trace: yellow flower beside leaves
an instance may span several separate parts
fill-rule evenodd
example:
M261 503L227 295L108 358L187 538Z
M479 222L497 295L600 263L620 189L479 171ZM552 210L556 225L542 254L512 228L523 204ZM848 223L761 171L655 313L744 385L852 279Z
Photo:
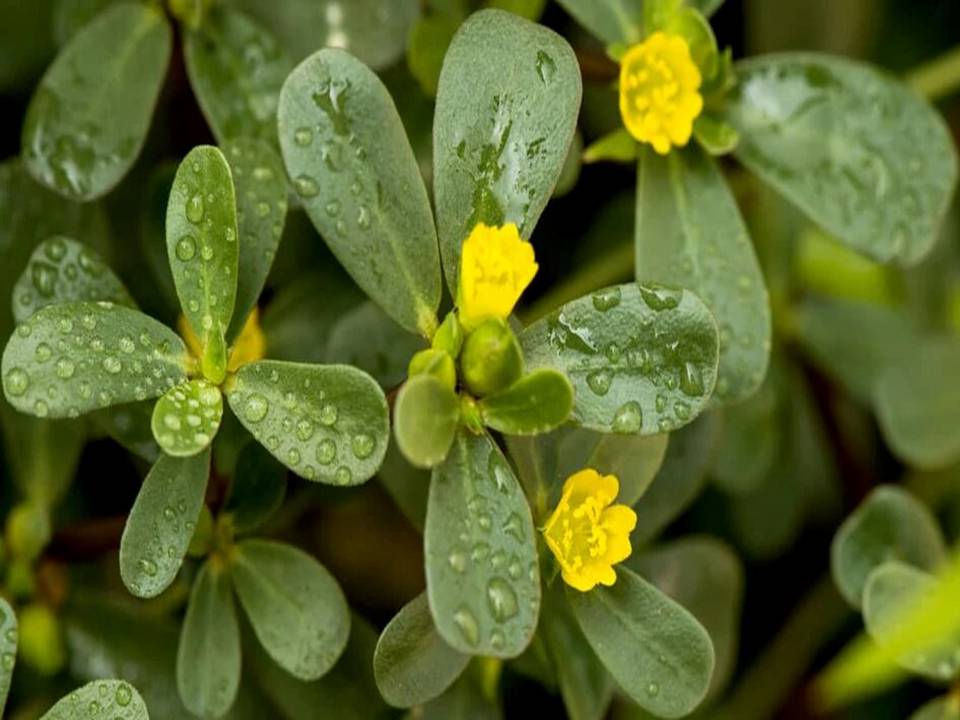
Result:
M532 280L538 269L532 245L521 238L517 226L512 223L497 227L491 227L479 222L473 229L462 246L458 305L460 322L468 332L473 329L485 318L492 317L507 319L522 293Z
M232 348L227 368L229 372L236 372L242 365L262 359L265 354L266 340L258 319L259 315L258 308L254 308L250 314L236 339ZM185 316L180 315L177 322L177 328L187 347L195 357L201 357L203 353L202 343L191 327Z
M543 531L547 544L559 563L563 579L571 587L585 592L600 584L611 586L616 580L616 574L612 566L626 559L632 553L629 536L635 527L637 519L634 511L626 505L612 504L619 491L619 480L613 475L602 476L595 470L587 468L572 475L565 482L561 499L548 521Z
M686 40L681 36L655 32L647 40L630 48L621 59L619 103L623 122L629 133L638 141L651 144L657 153L665 156L673 146L682 147L688 143L692 133L693 123L703 109L703 100L700 94L701 74L692 57Z

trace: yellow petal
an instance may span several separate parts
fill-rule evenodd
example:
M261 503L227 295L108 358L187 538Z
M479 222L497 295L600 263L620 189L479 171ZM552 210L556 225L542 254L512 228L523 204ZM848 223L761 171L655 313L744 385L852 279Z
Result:
M616 497L619 491L619 483L617 478L612 475L602 476L595 470L591 468L586 468L570 476L564 484L563 495L569 504L574 505L581 504L586 497L595 497L601 506L609 505Z

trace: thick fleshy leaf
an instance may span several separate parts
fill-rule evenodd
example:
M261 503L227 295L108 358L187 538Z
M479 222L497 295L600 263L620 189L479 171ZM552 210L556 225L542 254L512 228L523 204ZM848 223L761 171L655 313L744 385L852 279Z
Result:
M665 434L649 436L628 436L613 434L600 434L589 456L583 466L593 468L602 473L615 475L619 479L620 489L617 502L632 505L642 498L661 468L667 453L669 435Z
M198 146L189 152L179 166L170 192L166 217L166 240L168 256L182 310L193 330L205 347L205 352L225 334L233 316L237 290L238 244L237 207L231 169L220 150L211 146Z
M582 91L579 67L573 52L565 40L551 30L503 11L486 10L475 13L461 27L448 50L440 78L434 123L434 189L441 254L448 287L456 298L461 245L478 221L492 226L515 222L523 238L529 238L559 178L575 129Z
M205 718L219 718L229 710L235 699L240 681L241 665L240 636L229 572L222 564L210 559L204 564L194 582L180 636L176 664L177 687L183 703L192 714Z
M330 670L346 646L350 627L349 609L343 594L335 579L316 559L295 547L279 542L263 540L247 540L238 544L230 559L230 572L238 597L259 641L274 660L289 673L302 680L315 680Z
M505 390L483 398L479 403L482 419L486 425L502 433L516 435L540 434L562 425L568 418L573 406L573 389L569 381L563 373L546 368L526 374Z
M276 114L278 98L283 82L293 67L293 62L272 32L231 7L213 6L199 29L185 31L184 51L187 71L194 93L207 121L219 143L240 137L258 138L276 146Z
M622 43L634 44L642 40L643 0L558 0L559 4L582 25L605 44Z
M237 292L233 317L226 335L228 343L233 341L240 332L250 313L256 305L269 273L281 239L287 210L287 190L283 165L276 151L264 141L251 138L239 138L226 141L223 145L224 154L230 166L235 187L239 241Z
M714 651L709 634L691 613L627 568L619 567L617 581L612 587L599 587L586 593L567 588L567 595L580 626L595 652L622 689L640 706L662 718L675 718L689 714L705 697L714 667Z
M16 615L6 599L0 598L0 714L3 713L10 687L16 660L18 641L18 627Z
M520 338L528 368L553 367L565 373L575 388L575 406L571 419L585 427L603 432L654 434L672 431L692 421L705 407L716 382L719 338L716 324L710 312L692 292L660 286L630 285L610 287L569 303L524 330Z
M340 365L321 366L273 361L259 361L242 366L227 391L228 401L243 426L281 462L294 472L308 479L339 485L355 485L366 481L376 472L382 461L389 438L387 403L382 390L368 375L352 367Z
M385 86L371 70L344 51L324 49L302 62L284 83L279 112L280 141L287 170L309 216L337 258L361 288L404 328L430 336L435 328L441 288L439 257L429 199L400 117Z
M88 246L63 236L55 236L38 246L14 287L12 297L12 308L15 322L23 322L38 310L52 304L81 301L103 300L130 307L136 307L123 284L105 264L96 252Z
M53 10L52 26L54 40L58 46L62 47L78 32L107 8L122 0L52 0Z
M739 403L726 406L720 411L722 415L722 441L717 443L711 475L714 485L731 494L742 494L754 491L769 477L784 443L784 429L783 414L790 411L781 405L782 398L777 383L779 376L772 371L754 395Z
M408 68L424 92L431 97L436 97L442 64L450 43L464 18L458 13L437 12L422 17L412 27L406 53Z
M470 657L451 648L438 633L432 619L426 594L422 593L404 606L385 628L378 641L374 658L374 672L381 695L393 706L407 708L427 702L443 693L463 671Z
M151 424L153 435L163 451L169 456L186 457L198 454L210 445L219 427L223 412L223 399L219 388L201 379L193 379L168 390L155 404Z
M947 128L935 110L902 84L865 65L835 57L800 53L765 56L737 63L738 86L727 101L726 118L742 135L735 155L754 172L798 206L819 225L855 249L880 261L918 262L932 247L957 179L956 153Z
M207 451L189 458L177 458L162 454L146 477L126 522L120 546L120 571L125 586L136 596L146 598L157 596L172 583L178 572L191 540L204 499L210 464L210 453Z
M434 470L430 487L424 541L427 588L431 612L440 635L451 647L467 654L515 658L528 645L536 627L540 603L540 584L533 524L528 504L518 482L505 458L489 436L460 431L445 461Z
M185 379L189 361L183 341L170 329L138 311L101 301L72 303L48 306L20 325L7 344L2 361L3 383L6 397L16 409L41 417L74 417L98 408L156 397Z
M235 466L235 473L226 508L233 518L233 525L237 533L249 532L260 526L281 506L286 492L287 480L286 468L275 460L264 447L255 442L248 442L238 454Z
M65 196L82 201L99 197L113 188L133 165L143 144L165 73L171 50L172 32L162 13L149 5L124 2L108 9L77 33L48 69L33 96L23 125L22 154L26 168L41 183Z
M897 486L880 486L845 520L835 535L831 549L831 568L835 584L848 602L855 607L860 607L865 584L872 571L885 562L893 558L927 571L935 571L946 558L946 548L943 535L936 520L927 508L911 495Z
M932 593L937 583L935 576L920 569L897 561L884 563L871 572L863 591L863 612L866 628L871 637L883 648L891 636L895 637L903 631L908 613L918 607L922 597ZM960 631L942 635L932 646L896 654L896 660L902 667L938 682L951 682L960 672Z
M714 162L696 144L680 152L661 157L648 148L643 149L639 160L635 232L636 252L636 278L642 283L656 282L688 288L702 298L715 317L720 329L720 359L715 396L722 401L736 402L752 394L760 384L766 372L771 347L771 321L767 289L745 225L730 189Z
M40 720L78 720L82 717L92 720L150 720L147 707L137 690L124 680L97 680L81 687L64 697L42 716Z
M401 388L397 396L394 411L394 432L399 449L414 467L429 468L441 462L448 454L458 427L460 416L460 401L454 391L429 374L419 374L409 379Z

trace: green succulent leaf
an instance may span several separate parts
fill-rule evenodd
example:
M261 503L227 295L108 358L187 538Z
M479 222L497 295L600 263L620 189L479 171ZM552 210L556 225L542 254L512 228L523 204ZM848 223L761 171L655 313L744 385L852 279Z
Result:
M186 707L192 714L206 718L219 718L226 714L235 700L239 685L241 669L240 635L229 572L221 561L211 559L204 564L194 582L181 631L177 653L176 668L177 685L180 697Z
M502 433L516 435L542 434L561 425L569 418L573 405L573 389L565 374L545 367L526 374L508 388L480 400L479 405L483 420L486 425Z
M659 717L675 718L687 715L700 704L707 692L714 667L714 651L709 634L692 614L632 571L621 567L617 571L617 582L611 587L598 587L588 592L581 592L568 588L567 595L579 624L594 651L620 686L635 703Z
M640 155L636 212L636 277L641 283L656 282L688 288L705 300L722 331L716 396L722 401L736 402L754 393L766 373L771 345L771 319L767 289L745 225L733 196L715 163L695 145L663 157L646 148Z
M895 486L881 486L874 490L867 498L843 523L835 535L831 549L831 567L834 581L844 598L854 607L860 607L865 586L871 573L884 562L893 558L926 571L935 571L946 559L945 540L936 520L927 508L907 492Z
M237 533L251 532L264 523L282 504L287 489L286 470L260 443L248 442L239 453L235 466L235 473L226 508L233 518L233 527Z
M641 33L643 21L643 0L558 0L559 4L579 23L605 44L620 43L634 44L642 39Z
M429 493L424 542L428 598L433 619L442 638L453 648L466 654L499 657L516 657L527 647L536 627L540 601L540 584L533 522L525 496L506 459L488 435L477 435L461 430L446 460L434 469Z
M462 673L470 657L450 647L437 632L431 615L426 593L422 593L403 607L384 629L378 641L374 657L374 672L381 695L393 706L407 708L424 703L442 694Z
M601 161L632 162L637 158L640 149L637 142L626 129L620 128L601 137L592 143L584 151L582 160L586 163L592 163Z
M194 332L203 343L205 359L220 346L233 315L237 291L238 257L238 241L237 207L231 171L226 159L219 149L211 146L199 146L191 150L179 165L170 193L166 216L166 242L169 261L182 310Z
M414 466L422 468L434 467L446 458L453 442L460 421L460 402L453 390L431 375L420 374L412 377L402 386L397 396L394 411L394 432L399 449Z
M431 97L436 97L443 61L450 44L463 19L458 13L434 13L418 19L412 27L406 53L408 68L424 92Z
M697 117L694 123L693 132L696 139L700 145L710 156L721 156L733 152L737 147L740 138L739 134L732 126L713 114L705 113Z
M364 482L376 472L382 462L389 439L388 410L383 391L369 375L349 366L337 365L322 366L274 361L258 361L242 366L227 391L229 404L246 429L283 464L306 479L339 485L356 485Z
M430 337L435 329L441 287L439 257L429 199L399 114L385 86L371 70L343 50L327 49L314 54L295 69L284 84L279 107L280 142L287 170L310 218L336 256L360 287L404 328Z
M136 307L123 284L104 263L96 251L81 243L63 236L55 236L40 244L33 253L26 267L14 287L11 304L15 321L20 324L39 309L53 304L89 300L103 300L130 307Z
M124 2L109 8L80 30L60 53L46 72L30 101L22 132L22 155L26 168L36 180L68 198L85 201L104 195L120 181L134 163L144 142L170 57L172 36L169 26L160 10L144 4Z
M230 572L238 597L259 641L270 656L283 668L295 677L306 681L315 680L330 670L345 648L350 630L350 614L344 595L333 576L314 558L295 547L279 542L263 540L247 540L238 544L230 558Z
M921 569L896 561L884 563L870 573L863 591L863 612L866 628L871 637L883 648L891 636L896 637L903 629L908 612L917 606L920 598L933 592L937 582L935 576ZM896 655L896 662L906 669L937 682L945 683L955 679L960 670L960 632L955 631L941 636L933 646L920 649L913 649Z
M18 640L18 627L17 618L12 607L5 599L0 598L0 714L2 714L6 703L11 683L16 660Z
M154 437L161 448L168 456L187 457L198 454L208 447L217 433L223 413L223 399L219 388L201 379L194 379L170 389L157 401L153 412L151 426Z
M113 439L129 451L151 464L157 460L160 450L152 433L151 422L155 403L152 399L147 401L128 403L94 411L90 416L96 428Z
M610 287L569 303L524 330L520 338L528 368L552 367L565 373L572 383L576 394L572 420L589 429L627 434L656 434L672 431L692 421L705 407L716 382L719 339L716 324L710 312L692 292L662 286L628 285Z
M515 222L523 238L529 238L559 179L574 133L582 92L579 68L574 53L565 40L549 29L500 10L483 10L472 15L457 33L446 56L440 78L434 123L434 190L440 246L446 280L454 298L457 294L460 247L478 221L492 226Z
M189 80L202 111L219 143L240 137L258 138L276 146L276 114L278 97L284 80L293 68L293 62L272 33L242 13L228 7L215 6L210 10L201 26L195 30L185 30L184 53Z
M89 683L73 691L59 701L41 717L41 720L78 720L81 716L93 720L149 720L147 706L135 688L123 680L99 680Z
M727 102L725 118L742 136L735 154L740 161L801 209L820 226L852 248L880 261L898 260L908 265L917 262L931 249L957 180L957 155L946 126L935 110L902 84L865 65L848 60L809 53L768 55L735 64L739 83Z
M288 206L284 167L276 151L266 141L250 138L237 138L223 142L223 152L230 166L236 194L239 246L236 300L232 319L225 337L230 344L238 336L251 311L256 307L276 255L283 230Z
M203 502L206 489L210 464L210 452L206 451L192 457L178 458L162 454L146 477L126 522L120 545L120 565L121 577L126 587L137 597L148 598L157 596L174 581L190 543Z
M7 343L2 362L4 392L11 404L19 410L41 417L71 417L100 408L159 396L172 386L185 380L189 362L183 341L166 326L135 310L102 301L59 304L46 307L21 324Z

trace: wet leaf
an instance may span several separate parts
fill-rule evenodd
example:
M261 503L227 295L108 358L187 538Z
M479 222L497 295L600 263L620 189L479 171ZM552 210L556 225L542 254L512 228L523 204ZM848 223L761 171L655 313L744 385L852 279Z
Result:
M398 447L406 459L416 467L425 468L434 467L446 458L454 439L460 421L460 401L455 392L431 375L421 374L410 378L401 388L397 396L394 411L394 432Z
M151 425L154 437L167 456L186 457L198 454L210 445L219 427L223 411L223 399L219 388L201 379L194 379L170 389L157 402L154 408Z
M123 680L96 680L70 693L59 701L41 717L41 720L78 720L81 716L79 708L85 709L82 716L90 720L149 720L148 710L142 698L135 688Z
M11 683L16 660L18 640L18 625L16 615L7 600L0 598L0 713L3 713Z
M525 375L506 389L483 398L479 403L482 419L487 426L505 434L520 435L540 434L562 425L568 418L573 406L573 389L568 379L560 372L549 369L539 369Z
M620 43L634 44L640 41L643 17L643 0L558 0L559 4L577 21L605 44Z

